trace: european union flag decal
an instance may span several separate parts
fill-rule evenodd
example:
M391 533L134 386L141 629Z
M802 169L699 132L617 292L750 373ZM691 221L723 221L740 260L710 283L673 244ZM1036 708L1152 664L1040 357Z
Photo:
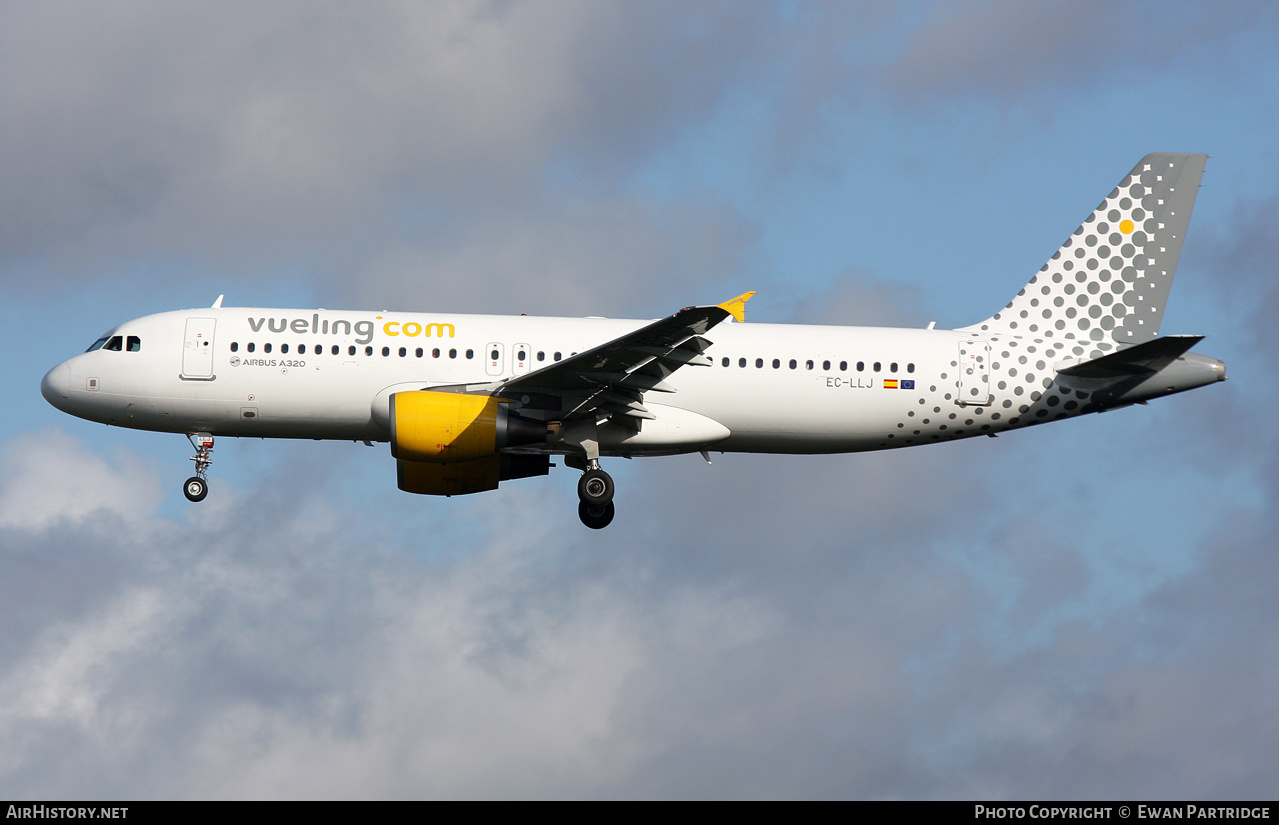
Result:
M900 388L902 389L911 390L915 389L915 380L902 380L900 383Z

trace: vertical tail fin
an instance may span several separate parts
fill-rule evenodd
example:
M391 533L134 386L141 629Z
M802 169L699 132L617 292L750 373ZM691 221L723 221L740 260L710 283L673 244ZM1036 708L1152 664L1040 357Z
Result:
M1141 343L1157 336L1207 157L1202 154L1155 153L1144 157L1003 310L981 323L962 329L1016 335L1101 341L1107 338L1122 344Z

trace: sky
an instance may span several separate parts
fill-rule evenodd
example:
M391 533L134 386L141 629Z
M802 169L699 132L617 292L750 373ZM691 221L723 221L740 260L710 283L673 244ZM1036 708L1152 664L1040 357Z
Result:
M0 313L16 355L0 363L0 743L0 797L19 799L468 798L1271 798L1279 794L1279 553L1279 437L1268 418L1279 392L1260 377L1279 344L1279 10L1271 3L1045 2L573 2L167 2L0 4ZM1210 154L1162 331L1207 335L1196 351L1225 360L1231 380L1153 403L990 438L847 456L690 456L605 462L618 484L616 521L602 532L579 525L571 469L476 496L441 499L399 493L386 445L218 439L208 500L192 506L180 495L191 449L183 437L107 428L61 415L39 397L39 377L122 320L173 309L225 304L649 318L758 289L747 322L965 326L1000 309L1141 157L1153 151Z

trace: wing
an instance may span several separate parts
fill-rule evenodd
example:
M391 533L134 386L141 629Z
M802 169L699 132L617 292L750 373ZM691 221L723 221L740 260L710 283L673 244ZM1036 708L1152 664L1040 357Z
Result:
M743 322L745 304L755 293L749 292L716 306L687 307L671 315L597 347L500 384L493 394L530 399L524 407L560 411L563 421L594 416L600 421L607 419L638 430L641 420L656 418L642 404L645 392L674 392L664 380L678 369L687 366L711 366L711 360L702 353L710 344L702 335L730 316Z

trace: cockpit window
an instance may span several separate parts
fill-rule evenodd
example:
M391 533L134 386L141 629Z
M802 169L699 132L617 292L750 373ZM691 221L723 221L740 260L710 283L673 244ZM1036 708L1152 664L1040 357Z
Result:
M104 337L97 339L85 352L91 352L101 348L107 343L108 337Z
M118 335L116 336L112 336L103 347L105 350L118 352L123 350L123 337Z
M126 341L127 345L127 350L130 352L139 352L141 347L140 337L136 336L128 336Z

